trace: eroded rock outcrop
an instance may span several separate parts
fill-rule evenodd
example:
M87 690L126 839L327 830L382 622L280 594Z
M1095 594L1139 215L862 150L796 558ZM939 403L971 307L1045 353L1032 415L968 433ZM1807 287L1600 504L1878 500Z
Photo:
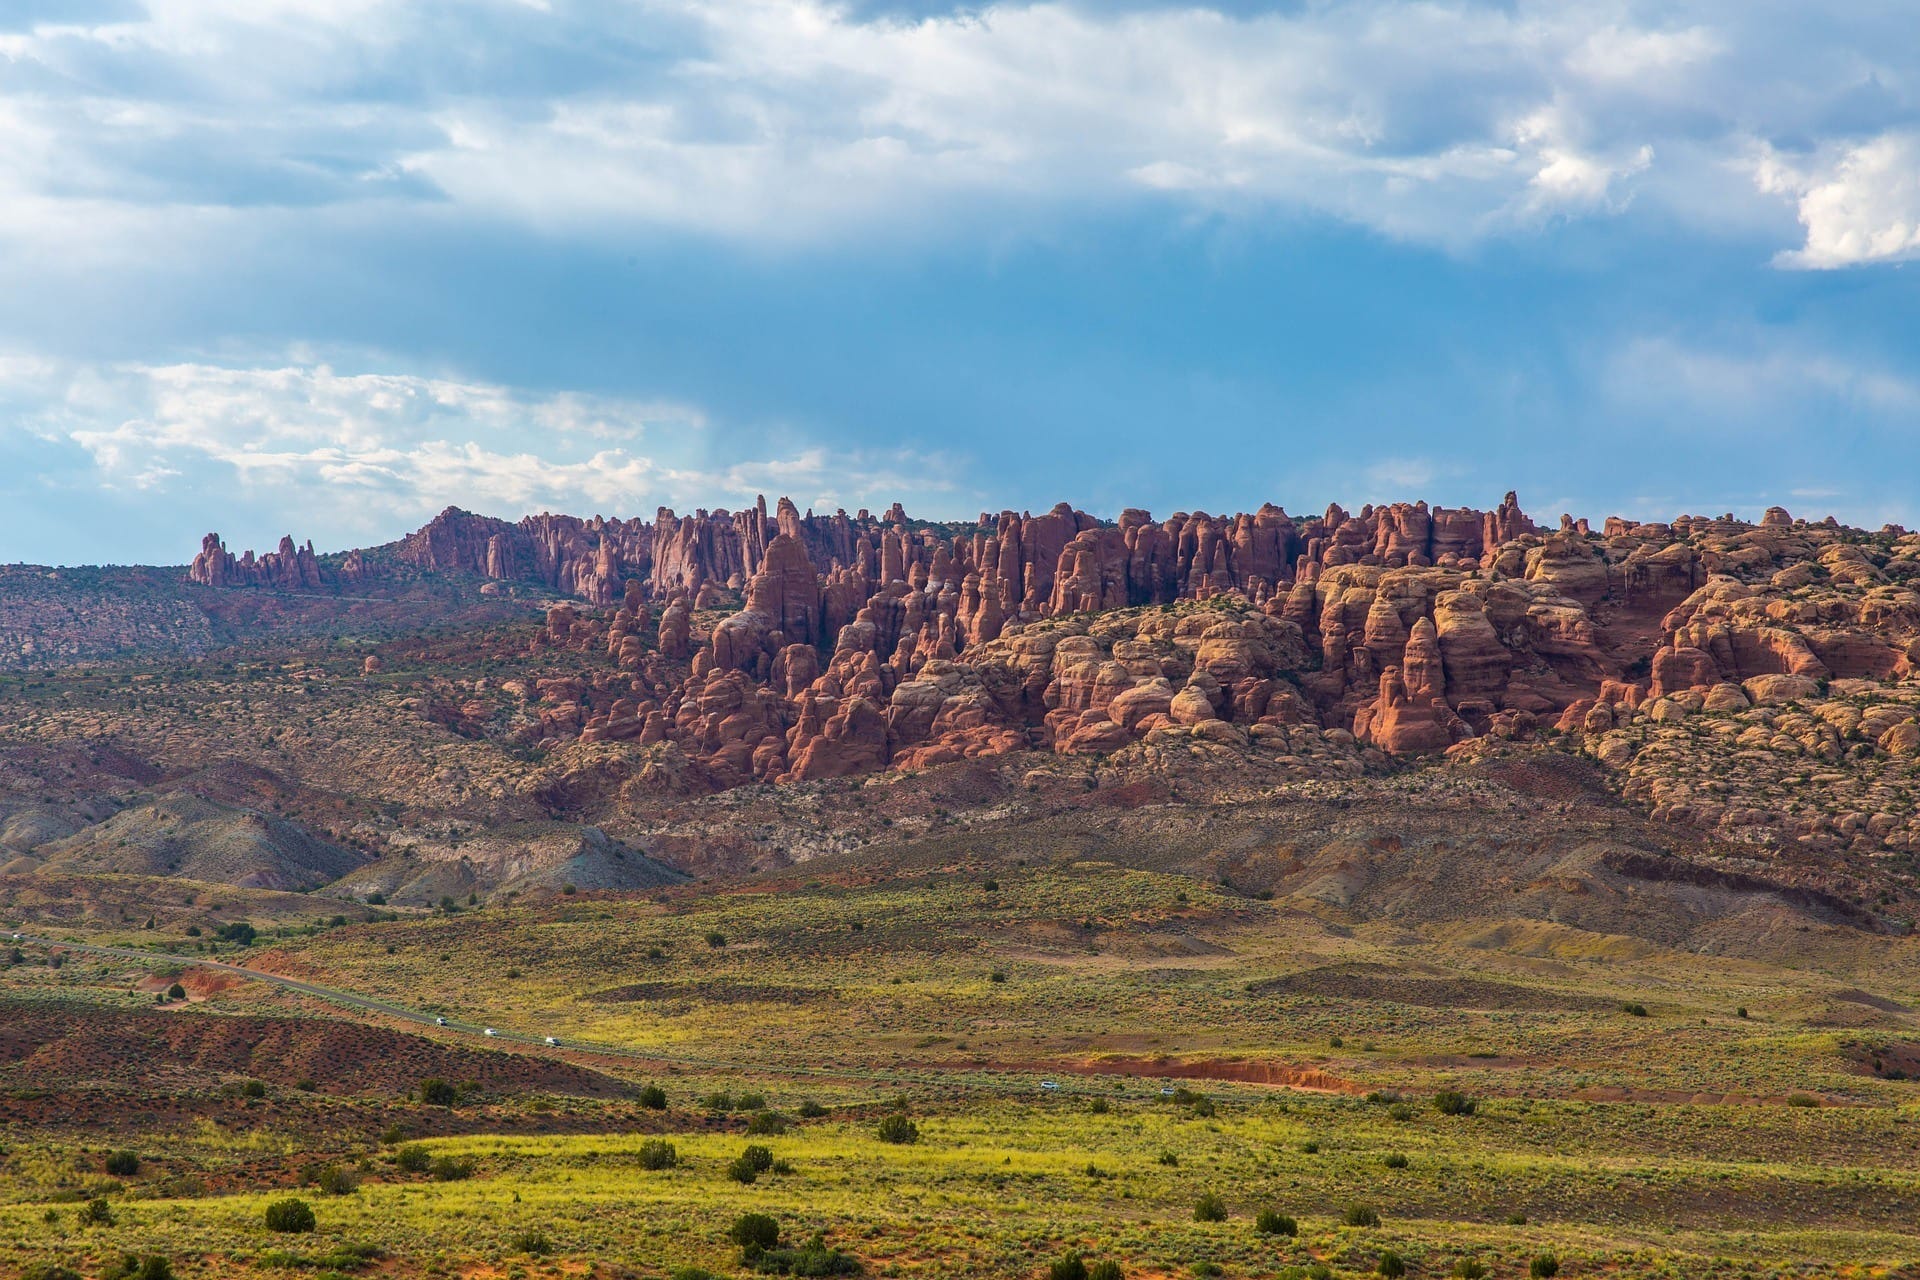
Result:
M236 559L210 534L190 572L207 586L314 591L391 569L458 574L558 596L529 645L528 708L513 732L549 749L572 740L652 753L641 772L682 790L837 777L1028 751L1095 756L1189 741L1231 751L1280 751L1302 733L1398 756L1447 751L1471 739L1576 734L1618 754L1625 724L1802 704L1836 678L1902 679L1920 646L1920 538L1895 529L1871 537L1770 512L1760 523L1688 515L1657 524L1609 518L1599 531L1570 516L1542 532L1509 494L1494 511L1400 503L1298 518L1271 504L1232 516L1183 511L1161 520L1134 508L1108 523L1063 504L1041 514L1005 511L943 528L913 523L901 509L815 516L784 499L741 511L658 512L652 521L543 515L511 523L450 509L396 545L335 560L292 545Z

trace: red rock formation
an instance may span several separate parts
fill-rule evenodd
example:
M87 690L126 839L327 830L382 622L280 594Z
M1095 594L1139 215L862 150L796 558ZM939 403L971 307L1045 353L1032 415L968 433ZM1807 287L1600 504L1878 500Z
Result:
M1185 511L1161 521L1132 508L1108 524L1064 505L1040 515L1002 511L942 537L902 513L814 516L788 501L641 521L544 515L509 523L450 509L393 547L324 564L288 540L268 556L235 558L211 535L189 572L208 586L311 590L406 571L468 575L497 593L529 589L574 600L551 607L528 652L540 664L518 738L551 744L569 738L656 752L647 768L679 788L827 778L886 767L916 768L1022 749L1100 755L1165 741L1282 750L1292 729L1354 736L1389 753L1442 751L1474 735L1522 736L1547 723L1572 733L1608 733L1649 699L1681 692L1701 706L1800 696L1828 677L1897 678L1920 656L1920 595L1904 586L1920 555L1902 564L1831 525L1682 516L1662 525L1609 519L1600 534L1570 516L1542 534L1510 495L1494 512L1399 503L1297 519L1273 505L1229 516Z
M291 591L319 589L322 585L322 575L311 542L297 549L291 536L283 536L277 550L258 557L250 549L237 559L228 552L217 533L208 533L203 540L202 548L189 567L189 580L212 587L264 587Z

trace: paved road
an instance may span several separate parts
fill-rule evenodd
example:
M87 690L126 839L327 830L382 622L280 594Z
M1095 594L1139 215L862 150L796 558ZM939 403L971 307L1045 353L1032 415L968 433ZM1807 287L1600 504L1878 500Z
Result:
M1007 1094L1030 1094L1039 1090L1037 1084L958 1079L945 1073L904 1071L882 1072L733 1061L668 1054L571 1039L550 1047L542 1036L496 1027L488 1042L506 1042L557 1055L563 1053L607 1056L708 1070L866 1081L888 1085L925 1084ZM204 957L57 940L22 933L13 935L13 943L132 960L151 966L174 964L196 967L258 981L343 1006L429 1026L440 1026L435 1015L349 992ZM1101 1085L1077 1081L1071 1075L1050 1085L1048 1092L1111 1095L1112 1079ZM447 1019L442 1029L484 1036L484 1025Z
M231 974L306 994L338 1004L428 1025L437 1024L434 1016L382 1001L255 969L201 957L65 941L16 933L14 942L54 949L135 960L152 965L171 963ZM496 1031L496 1038L540 1044L539 1038ZM445 1026L479 1033L484 1029L476 1025L458 1024L449 1019Z

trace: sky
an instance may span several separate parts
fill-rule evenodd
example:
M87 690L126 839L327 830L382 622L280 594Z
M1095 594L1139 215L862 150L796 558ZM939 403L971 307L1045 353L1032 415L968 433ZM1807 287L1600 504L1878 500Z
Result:
M292 535L325 551L391 540L449 504L510 518L544 510L628 517L790 496L804 509L904 506L931 519L1071 503L1102 515L1413 500L1491 507L1511 488L1536 518L1764 511L1920 526L1920 52L1911 0L1680 0L1165 4L1123 0L957 7L928 0L5 0L0 3L0 561L184 563L214 529L236 550Z

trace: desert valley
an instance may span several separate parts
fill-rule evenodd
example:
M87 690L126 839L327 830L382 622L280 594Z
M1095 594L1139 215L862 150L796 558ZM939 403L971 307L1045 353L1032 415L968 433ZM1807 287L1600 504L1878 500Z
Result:
M0 570L0 922L13 934L0 975L0 1269L49 1276L674 1276L784 1274L1106 1277L1896 1275L1920 1257L1920 953L1912 936L1920 833L1920 534L1768 512L1645 522L1529 516L1512 495L1486 511L1402 503L1315 514L996 513L962 524L771 505L633 520L544 515L511 522L451 509L399 541L340 553L230 551L216 534L175 568Z

